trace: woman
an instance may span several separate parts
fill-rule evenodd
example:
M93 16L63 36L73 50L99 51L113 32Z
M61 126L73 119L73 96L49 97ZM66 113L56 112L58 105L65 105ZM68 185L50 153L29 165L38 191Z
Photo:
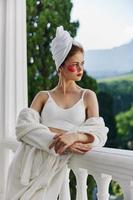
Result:
M16 127L16 132L17 140L22 142L15 155L9 169L6 192L6 200L51 200L56 200L60 192L63 181L67 170L67 166L69 159L74 153L83 154L90 150L92 147L103 146L107 139L108 128L105 125L102 117L99 117L99 112L98 103L96 95L92 90L79 87L75 82L81 80L84 68L84 52L82 46L72 38L68 32L64 30L62 26L57 28L56 35L52 42L51 47L52 54L55 61L57 72L59 76L59 81L56 87L48 91L41 91L36 95L31 104L30 108L26 108L21 111L18 117Z
M52 98L57 109L65 113L65 112L69 115L73 114L75 108L80 110L80 104L83 106L81 112L85 112L86 115L85 118L94 117L99 116L99 112L97 98L95 92L89 89L86 90L84 97L81 102L81 95L84 94L85 89L78 86L74 81L80 81L83 75L84 65L84 51L81 45L75 41L71 38L68 32L64 31L62 26L57 28L56 36L52 42L52 52L56 65L56 69L59 76L59 81L56 87L48 92L49 91L42 91L37 94L32 103L30 107L36 110L41 113L41 111L48 99L48 98ZM58 129L49 127L51 131L59 134L55 137L55 141L52 143L50 147L54 147L56 152L60 154L66 152L66 149L73 152L78 153L84 153L90 150L90 146L89 143L93 142L94 138L91 134L78 134L80 133L72 134L66 135L68 134L61 135L66 132L62 129ZM78 140L81 143L74 143ZM77 116L75 112L75 119ZM85 120L83 117L82 120Z

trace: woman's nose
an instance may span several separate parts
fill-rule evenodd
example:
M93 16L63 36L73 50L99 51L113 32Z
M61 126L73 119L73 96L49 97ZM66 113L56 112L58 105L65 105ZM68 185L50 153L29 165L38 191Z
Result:
M83 65L81 64L80 63L77 67L78 72L79 71L83 71Z

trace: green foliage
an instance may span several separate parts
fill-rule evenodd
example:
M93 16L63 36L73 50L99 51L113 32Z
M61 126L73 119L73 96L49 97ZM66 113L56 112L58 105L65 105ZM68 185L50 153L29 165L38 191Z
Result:
M99 86L100 91L103 91L108 93L112 96L114 101L113 110L114 115L118 114L119 112L128 110L132 106L133 100L133 81L123 80L122 81L106 82L100 83L98 84Z
M76 178L72 170L70 170L70 176L69 174L70 180L70 185L69 183L70 187L70 191L71 199L76 200Z
M73 4L72 4L71 0L66 0L62 2L62 0L27 0L27 53L28 75L28 85L29 103L30 103L34 96L38 91L46 89L50 89L52 87L53 81L51 81L54 76L55 71L55 67L50 50L50 45L52 40L55 36L55 34L57 26L63 25L65 29L69 31L73 38L76 34L77 29L79 26L79 21L73 22L70 21L70 15L72 7Z
M133 149L133 107L131 107L131 109L125 112L122 112L117 115L116 116L116 123L117 129L119 140L120 142L121 140L121 146L125 149Z
M111 102L107 105L104 101L104 109L103 107L104 112L108 113L108 115L110 118L110 120L106 122L109 129L114 127L114 130L112 129L111 133L110 135L110 130L108 136L111 136L111 138L108 138L107 146L125 149L133 149L132 135L132 131L133 131L131 126L132 122L132 116L130 112L127 111L131 109L131 108L133 101L133 81L129 80L129 78L126 79L126 76L123 76L123 79L119 77L118 76L118 81L115 77L115 81L109 81L101 82L98 84L100 93L103 92L109 94L112 99L112 104ZM104 95L101 95L101 102L102 102L106 95L102 94ZM115 135L116 135L112 141L112 136L113 131L114 131ZM127 77L131 77L130 73ZM102 103L101 103L100 107L102 107ZM116 127L117 125L117 129L116 131Z
M96 183L93 177L94 176L88 175L87 182L87 187L88 185L87 190L87 195L89 200L93 200L93 190L96 186Z
M117 197L123 197L123 193L122 189L119 184L115 181L112 180L110 184L110 194L112 194L116 196Z
M133 132L133 106L131 109L125 112L122 112L117 115L116 116L116 120L117 124L118 134L122 135L122 136L130 134L130 132Z
M113 110L114 101L112 97L109 93L101 91L99 91L98 94L99 109L100 117L101 115L104 119L106 126L109 128L108 139L105 146L113 148L118 146L117 145L115 141L117 135L116 130L115 119L114 115Z
M67 0L62 2L62 0L42 0L38 1L32 0L27 0L27 47L28 81L28 95L29 93L28 103L30 104L33 98L38 91L54 88L58 81L58 75L56 74L56 70L54 62L52 58L52 55L50 51L50 45L52 40L55 36L56 29L58 25L63 25L65 29L69 31L73 38L76 34L77 29L79 26L79 21L73 22L70 21L70 16L73 4L72 4L71 0ZM84 71L84 75L81 82L77 83L83 87L93 89L95 92L97 89L97 84L95 80L90 77Z

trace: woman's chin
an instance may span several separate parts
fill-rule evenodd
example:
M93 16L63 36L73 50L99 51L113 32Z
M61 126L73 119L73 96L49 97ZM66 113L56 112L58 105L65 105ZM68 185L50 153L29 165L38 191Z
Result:
M70 80L77 81L81 80L82 76L77 76L75 77Z
M76 81L80 81L82 77L82 76L78 77L74 80Z

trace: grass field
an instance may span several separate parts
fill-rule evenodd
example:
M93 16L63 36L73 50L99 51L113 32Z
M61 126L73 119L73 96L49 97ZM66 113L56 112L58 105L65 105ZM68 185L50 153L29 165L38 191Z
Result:
M129 81L133 81L133 72L131 73L122 75L108 78L104 78L104 79L97 80L98 83L105 82L109 83L115 81L123 81L124 80Z

